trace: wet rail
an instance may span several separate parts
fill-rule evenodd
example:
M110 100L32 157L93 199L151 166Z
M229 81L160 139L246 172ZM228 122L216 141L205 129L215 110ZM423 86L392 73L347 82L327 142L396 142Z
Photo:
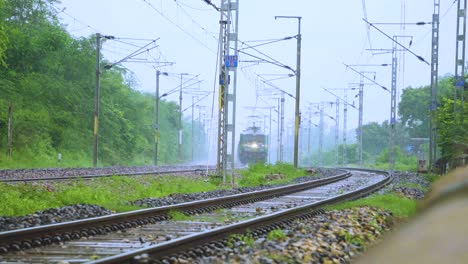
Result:
M179 173L193 173L201 175L206 175L207 172L211 172L215 170L215 166L198 165L192 166L174 166L156 166L134 167L120 167L98 168L64 168L42 169L29 169L7 170L0 170L0 182L9 183L29 182L48 181L83 179L93 179L102 177L123 176L133 176L156 175Z
M320 207L326 204L359 197L380 188L392 179L386 174L367 171L353 171L352 175L346 172L333 177L303 184L299 184L246 194L214 199L221 203L215 204L209 202L199 206L198 202L190 203L189 207L185 207L181 204L169 210L178 210L191 216L186 219L171 219L165 215L159 215L159 220L138 224L132 228L123 224L123 228L116 232L106 232L102 235L92 234L84 239L60 243L17 252L20 249L30 247L26 242L33 243L34 237L25 235L16 237L16 243L3 244L3 250L10 252L1 255L1 263L79 263L93 261L97 263L118 263L139 260L146 262L146 258L157 259L170 258L170 254L176 254L183 251L187 254L198 256L217 245L213 240L220 239L234 233L241 233L248 229L258 232L266 232L280 226L282 222L312 214ZM0 241L15 240L13 237L0 233ZM45 238L54 239L53 233L58 230L49 233ZM200 246L207 242L207 246ZM107 226L110 230L113 226Z

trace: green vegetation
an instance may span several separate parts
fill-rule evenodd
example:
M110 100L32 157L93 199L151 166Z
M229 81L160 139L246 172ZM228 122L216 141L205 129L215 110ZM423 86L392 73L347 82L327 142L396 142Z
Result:
M235 244L236 241L240 241L243 245L243 246L247 246L246 245L251 247L254 245L255 241L255 239L252 234L248 229L247 232L244 234L236 234L232 235L228 238L227 245L230 248L234 248Z
M141 179L115 176L110 178L106 178L90 181L77 181L69 184L55 183L48 187L38 186L34 186L27 184L10 185L0 184L0 200L4 201L0 205L0 216L16 216L29 214L40 210L74 204L94 204L102 206L106 208L120 212L138 209L138 207L129 205L128 201L151 197L162 197L174 193L190 193L215 190L219 188L208 182L181 177L159 177L154 179L148 178Z
M270 231L267 235L267 239L269 240L278 241L282 241L286 239L286 234L282 231L284 230L278 229L277 229Z
M309 175L305 170L299 169L295 169L293 165L284 163L278 163L275 165L270 165L258 163L258 164L251 165L248 169L241 172L242 176L238 183L240 187L255 186L271 184L281 184L290 182L296 178L305 176ZM283 178L271 181L267 181L266 175L271 175L273 174L278 174L283 176Z
M207 182L202 179L195 179L170 176L153 178L149 177L124 177L115 176L108 178L102 178L88 181L80 180L69 182L52 183L46 187L41 185L21 184L14 185L0 184L0 201L0 216L16 216L29 214L41 210L75 204L94 204L102 206L108 209L120 212L138 209L138 207L129 205L129 201L150 197L155 198L161 197L176 193L193 193L210 191L227 187L212 181ZM257 164L242 173L241 186L250 186L266 184L286 183L297 177L307 175L306 171L294 169L292 165L287 164L267 165ZM279 173L286 176L283 179L267 182L264 174ZM235 221L243 217L228 215L228 220Z
M60 1L54 0L20 0L10 1L0 0L0 95L0 162L0 168L53 167L90 167L92 158L95 68L95 37L81 38L73 38L65 29L59 20L53 5ZM101 87L101 110L99 126L99 166L124 165L146 165L152 163L154 134L153 128L154 108L154 95L137 91L138 84L134 76L123 68L117 66L110 69L104 69L103 65L108 63L104 57L102 64ZM162 100L160 104L159 123L160 138L159 157L160 164L182 162L189 156L180 160L177 156L177 148L173 148L177 141L178 106L174 103ZM6 157L8 117L8 107L12 106L13 123L12 150L11 158ZM184 130L184 139L191 143L191 132ZM190 153L191 144L183 144L185 153ZM62 163L57 162L58 153L62 153ZM200 122L195 122L195 131L199 131ZM198 148L203 148L203 141Z
M378 208L392 212L395 216L405 218L412 216L416 213L416 201L412 200L398 196L394 194L386 194L382 195L373 195L369 197L336 205L326 207L327 210L339 210L356 207L365 206L374 207Z
M193 217L186 215L182 212L178 211L171 211L170 210L169 215L171 219L171 220L176 221L188 221L193 220Z

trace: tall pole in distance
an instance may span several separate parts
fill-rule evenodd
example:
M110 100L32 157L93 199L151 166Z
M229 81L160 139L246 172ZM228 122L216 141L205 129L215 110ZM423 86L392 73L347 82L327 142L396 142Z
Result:
M101 39L101 35L100 33L96 33L96 69L95 76L96 74L95 83L95 101L94 124L94 130L93 159L93 167L97 167L98 155L98 133L99 119L100 97L100 57Z
M282 93L281 96L281 112L280 123L281 121L280 130L280 161L283 162L284 154L284 147L283 142L284 132L284 128L285 110L284 106L285 102L284 93Z
M437 129L436 116L438 105L437 99L438 95L438 61L439 53L438 55L439 45L439 28L440 22L439 18L440 12L440 0L434 0L434 9L432 25L432 46L431 69L431 100L430 109L431 113L430 128L430 141L429 162L430 170L433 171L434 170L435 162L437 159Z
M362 155L362 146L363 148L362 142L363 134L362 136L363 130L362 132L363 118L363 92L364 84L363 77L362 75L360 79L359 90L359 111L358 130L358 151L359 165L362 169L363 164Z
M192 96L192 112L191 129L191 135L192 137L191 142L192 140L191 147L191 161L194 162L194 142L195 144L194 135L194 116L195 100L194 100L196 97L198 102L198 97L196 96Z
M324 124L324 107L322 103L320 106L320 125L319 144L319 166L323 166L323 150Z
M278 103L277 120L277 156L276 160L281 162L282 161L280 158L281 152L280 147L281 143L280 130L281 124L280 120L281 106L280 102L281 98L278 98Z
M160 72L158 69L156 72L156 84L155 103L155 115L154 134L154 165L157 166L158 164L158 150L159 130L159 115L158 117L159 109L159 80Z
M390 150L389 156L390 166L390 171L392 175L394 171L395 161L395 148L394 143L395 145L396 113L396 105L397 97L396 99L397 81L397 43L396 45L397 38L395 35L394 38L392 56L392 63L391 98L391 109L390 124L391 128L390 135L390 142L389 146Z
M339 163L339 152L338 148L339 142L339 118L340 103L338 97L336 100L336 118L335 137L335 164L338 165Z
M301 31L301 21L302 17L298 16L275 16L275 19L280 18L293 18L298 20L298 24L297 47L297 59L296 64L297 62L296 69L296 92L295 101L296 99L295 106L295 124L294 145L294 167L297 168L298 166L298 150L299 136L300 114L300 84L301 68L300 70L301 64L301 38L302 40Z
M347 105L348 105L347 100L347 93L345 89L344 92L344 113L343 132L343 153L342 166L345 166L347 163L347 122L347 110L348 112Z
M189 75L186 73L181 73L180 76L181 84L180 82L179 95L179 114L178 141L178 153L179 159L182 163L183 162L182 143L183 128L182 117L183 117L182 110L182 96L183 76L185 75Z
M271 163L271 148L272 128L272 109L270 106L269 113L269 129L268 146L268 161L270 165Z

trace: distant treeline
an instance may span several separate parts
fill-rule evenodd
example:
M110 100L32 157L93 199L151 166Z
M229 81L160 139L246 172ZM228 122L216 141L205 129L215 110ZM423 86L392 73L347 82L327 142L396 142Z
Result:
M72 37L58 19L52 5L57 0L0 0L0 167L92 166L95 71L95 58L96 52L94 36L79 39ZM99 139L99 166L124 165L152 165L154 149L154 95L143 93L132 89L132 75L121 68L116 67L103 71L101 79L101 105ZM160 163L171 163L180 162L177 155L177 140L178 106L173 102L161 101L160 106L159 124L160 130L159 159ZM8 140L9 107L11 111L11 145ZM186 142L191 142L189 130L183 132ZM189 153L191 148L190 144L184 144L184 153ZM62 157L62 163L57 165L57 157L60 152ZM11 158L6 154L11 148ZM191 158L187 154L184 159Z

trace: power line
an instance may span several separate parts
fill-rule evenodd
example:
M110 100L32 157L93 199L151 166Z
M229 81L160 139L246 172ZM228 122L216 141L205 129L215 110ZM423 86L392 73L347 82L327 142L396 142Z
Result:
M212 11L211 9L207 9L197 8L191 6L179 0L179 3L191 9L199 11ZM175 0L176 2L178 1L176 0Z
M364 17L367 21L368 20L366 4L366 1L364 0L362 0L362 4ZM370 48L372 49L372 44L370 34L370 26L368 26L366 27L367 31L367 36Z
M200 40L195 37L176 23L166 16L159 10L156 7L146 0L141 0L144 2L149 6L156 12L166 20L170 23L177 27L177 28L183 32L191 38L200 44L208 50L213 53L216 54L216 52Z
M83 25L92 30L96 33L102 32L101 31L94 27L78 19L70 14L66 12L65 11L66 7L59 11L59 8L56 6L52 4L51 4L55 9L55 10L57 13L57 15L61 13L62 13L73 19L73 20L78 22Z
M292 37L287 37L280 39L272 40L268 42L247 47L248 48L242 48L238 50L243 50L257 47L271 44L282 41L289 40L297 37L295 36L290 36ZM244 43L249 42L247 41L243 41L245 42L241 42Z
M430 66L430 62L429 64L423 57L416 54L414 52L407 48L406 47L395 40L387 34L375 26L371 23L367 21L367 20L363 18L364 21L372 27L376 29L378 31L384 35L388 38L395 42L396 44L404 49L409 52L421 61L425 63Z
M201 30L205 32L205 34L210 35L213 39L217 41L217 38L211 34L208 30L194 19L179 3L177 0L174 0L176 4L185 14L192 22L194 24L201 28Z

